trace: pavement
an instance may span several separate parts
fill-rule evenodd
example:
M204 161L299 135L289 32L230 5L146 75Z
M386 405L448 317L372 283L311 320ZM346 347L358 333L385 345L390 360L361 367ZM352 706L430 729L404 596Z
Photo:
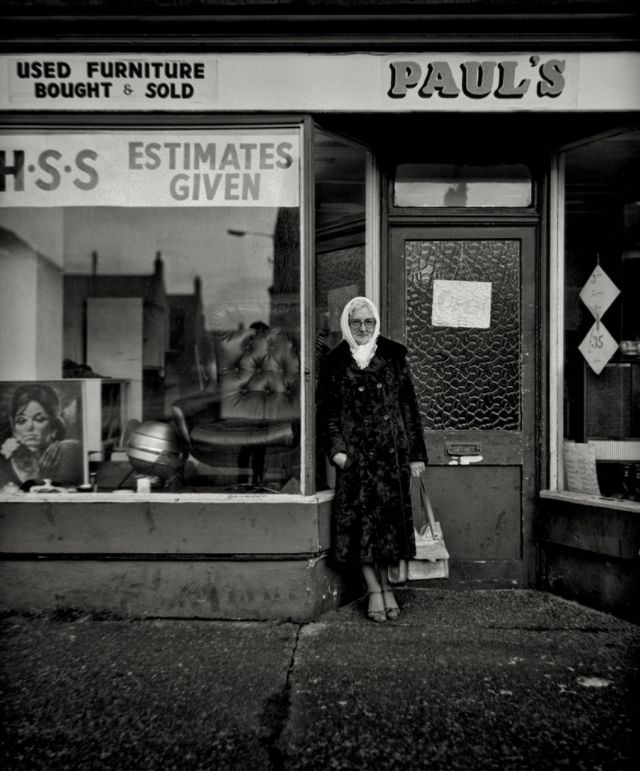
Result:
M542 592L518 590L403 589L396 592L403 611L399 620L378 625L367 620L358 601L331 612L312 623L101 618L61 612L51 615L6 615L0 620L2 729L0 759L5 769L154 771L332 769L514 771L557 769L612 771L640 768L638 737L640 698L640 627Z

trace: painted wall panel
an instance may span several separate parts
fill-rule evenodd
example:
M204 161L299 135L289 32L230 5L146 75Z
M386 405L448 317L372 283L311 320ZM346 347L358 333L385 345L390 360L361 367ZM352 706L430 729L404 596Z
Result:
M111 613L122 616L148 616L186 618L271 619L313 620L322 612L336 607L339 599L339 587L336 577L328 570L325 559L267 562L179 561L13 561L0 563L0 608L24 611L51 611L55 609L79 609L85 612Z
M16 554L161 554L181 556L192 555L251 554L300 554L315 553L328 549L330 502L307 504L257 501L253 503L190 503L132 502L122 505L92 499L89 494L74 503L31 502L0 503L0 552Z

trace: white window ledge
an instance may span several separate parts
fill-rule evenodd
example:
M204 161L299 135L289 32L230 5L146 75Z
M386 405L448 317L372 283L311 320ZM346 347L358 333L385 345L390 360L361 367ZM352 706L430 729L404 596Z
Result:
M541 490L539 493L541 499L554 500L568 503L579 504L592 507L640 513L640 502L635 502L629 500L590 495L567 491L547 490Z
M163 492L141 493L130 491L83 493L62 492L58 493L28 493L0 494L0 503L36 503L40 502L59 503L109 503L118 504L148 502L161 503L209 504L224 503L298 504L313 504L322 503L333 498L334 490L326 490L313 495L256 493L183 493Z

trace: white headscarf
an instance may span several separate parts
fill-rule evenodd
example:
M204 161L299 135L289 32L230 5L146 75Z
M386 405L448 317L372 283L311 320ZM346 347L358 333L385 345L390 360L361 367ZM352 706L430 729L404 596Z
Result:
M348 344L353 358L360 369L365 369L372 359L375 354L377 347L377 339L379 334L380 320L378 311L374 303L366 297L358 296L351 299L345 306L342 312L341 319L341 330L344 338ZM369 342L363 345L359 345L356 341L351 331L349 324L349 319L351 312L364 304L370 311L372 317L376 322L375 328L372 332Z

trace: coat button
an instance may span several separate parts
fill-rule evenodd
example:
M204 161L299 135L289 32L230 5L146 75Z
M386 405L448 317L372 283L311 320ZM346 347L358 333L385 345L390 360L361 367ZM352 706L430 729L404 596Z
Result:
M358 387L358 389L361 393L362 392L366 389L362 385Z
M382 383L377 383L377 386L375 386L379 389L383 388L382 387Z

